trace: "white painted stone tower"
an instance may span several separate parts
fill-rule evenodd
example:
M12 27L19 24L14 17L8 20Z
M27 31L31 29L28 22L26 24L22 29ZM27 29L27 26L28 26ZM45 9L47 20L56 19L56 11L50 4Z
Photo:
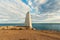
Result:
M31 14L30 16L29 12L27 12L25 20L25 26L26 26L31 29L32 29L32 25Z

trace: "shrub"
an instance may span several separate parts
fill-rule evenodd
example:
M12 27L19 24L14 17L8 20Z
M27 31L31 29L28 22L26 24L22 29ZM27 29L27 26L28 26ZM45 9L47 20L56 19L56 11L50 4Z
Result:
M21 28L19 28L19 30L24 30Z
M16 30L16 28L11 28L11 30Z

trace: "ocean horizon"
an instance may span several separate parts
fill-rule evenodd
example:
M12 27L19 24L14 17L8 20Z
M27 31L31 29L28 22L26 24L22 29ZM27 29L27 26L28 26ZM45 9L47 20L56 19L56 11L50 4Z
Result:
M32 23L33 28L34 28L38 30L53 30L60 31L60 23ZM10 23L8 24L0 24L0 26L24 26L24 23Z

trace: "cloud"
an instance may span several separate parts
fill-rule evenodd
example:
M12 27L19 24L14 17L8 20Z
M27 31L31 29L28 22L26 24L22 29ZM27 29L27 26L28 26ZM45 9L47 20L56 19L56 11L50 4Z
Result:
M29 3L27 5L20 0L0 0L0 23L18 23L22 22L20 23L24 22L26 13L28 12L26 11L30 11L30 12L32 16L32 21L38 23L56 23L60 22L59 19L60 21L60 0L25 0Z
M32 21L38 23L60 23L60 20L59 22L60 18L60 0L32 0L34 1L30 0L31 4L30 7L31 9Z
M54 12L56 13L52 13L40 14L41 15L34 14L32 15L32 19L34 23L60 23L59 19L60 21L60 13L58 12L59 13Z
M30 10L30 7L25 4L20 0L0 0L0 23L19 23L24 22L25 17L26 13Z
M30 2L29 0L28 2L31 7L32 3L31 0Z

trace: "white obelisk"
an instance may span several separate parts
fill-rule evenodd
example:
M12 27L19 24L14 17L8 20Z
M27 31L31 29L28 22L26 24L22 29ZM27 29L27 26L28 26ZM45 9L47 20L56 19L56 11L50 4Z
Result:
M25 26L26 26L31 29L32 29L32 25L31 14L30 16L29 12L27 12L25 20Z

